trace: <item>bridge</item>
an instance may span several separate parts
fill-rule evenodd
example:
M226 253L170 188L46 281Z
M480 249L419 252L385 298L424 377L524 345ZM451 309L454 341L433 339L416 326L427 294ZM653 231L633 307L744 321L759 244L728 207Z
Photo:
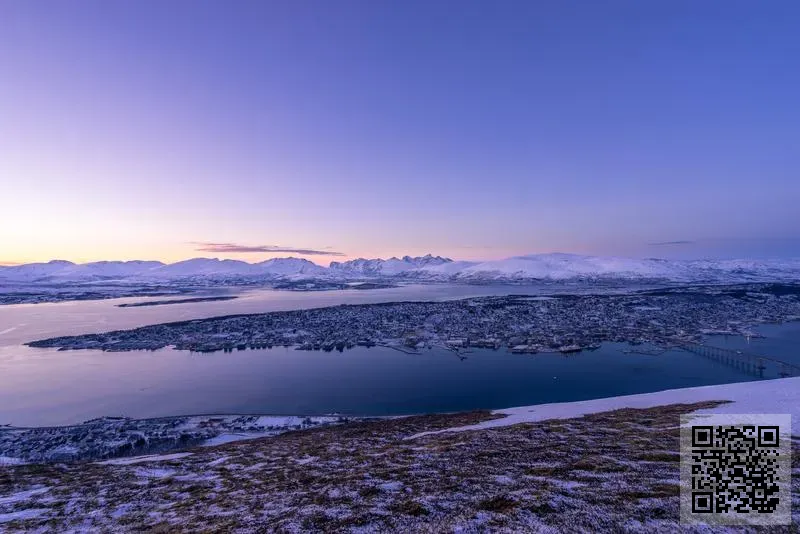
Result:
M800 376L800 366L777 359L736 350L723 348L691 341L675 340L676 347L702 356L735 368L749 374L763 378L765 369L775 369L780 378Z

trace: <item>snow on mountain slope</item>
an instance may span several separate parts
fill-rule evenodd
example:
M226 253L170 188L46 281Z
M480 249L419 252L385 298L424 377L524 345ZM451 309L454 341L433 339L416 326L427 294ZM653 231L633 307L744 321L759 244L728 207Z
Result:
M444 278L449 278L460 273L469 268L479 264L479 262L467 261L449 261L451 262L430 265L426 265L408 273L409 274L413 274L419 277Z
M303 258L287 257L289 258L274 258L255 264L261 269L264 274L268 274L280 276L307 275L324 275L327 271L327 269Z
M800 279L800 260L796 259L786 260L772 260L768 261L756 260L737 259L735 260L721 260L717 261L701 260L689 262L696 277L703 274L713 278L728 277L743 279L784 279L789 278Z
M166 265L155 261L97 262L77 265L71 262L59 260L43 263L0 267L0 282L25 284L105 280L160 281L202 278L221 282L243 278L284 279L334 278L340 280L352 280L368 278L393 278L417 280L476 282L485 281L514 282L541 280L667 280L677 282L740 282L763 281L800 281L800 260L707 260L681 261L590 256L558 253L519 256L501 260L481 262L457 261L433 255L383 259L357 259L344 262L332 262L327 269L303 258L276 258L257 263L215 258L196 258Z
M141 276L153 270L165 266L162 262L156 261L152 261L132 260L134 261L102 261L76 265L71 276L78 278L124 278L134 276Z
M35 263L0 267L0 279L4 279L16 281L34 281L46 277L57 276L63 273L67 273L76 266L74 263L63 260L54 260L44 263Z
M455 278L466 280L534 280L605 279L661 279L682 282L717 281L795 280L800 280L800 260L768 261L742 260L702 261L674 261L658 259L637 259L610 257L584 256L570 254L555 253L522 256L496 261L490 261L467 267L455 274Z
M331 262L330 267L331 273L343 276L394 276L425 267L445 264L453 261L450 259L429 254L419 257L404 256L400 258L393 257L386 260L380 259L365 259L361 258L344 262Z
M163 266L147 274L159 277L170 278L176 278L194 276L209 276L252 275L259 274L259 270L257 266L243 261L226 259L222 260L215 258L194 258Z
M660 278L681 279L685 277L685 269L679 264L663 260L645 260L609 257L599 257L557 253L514 257L503 260L485 262L465 268L457 276L461 278L516 279L538 279L561 280L577 278L615 277L626 278Z
M164 266L163 262L138 260L128 261L102 261L83 264L75 264L71 262L62 260L54 260L46 263L37 263L6 267L0 267L0 280L4 279L18 282L51 282L117 279L139 276Z

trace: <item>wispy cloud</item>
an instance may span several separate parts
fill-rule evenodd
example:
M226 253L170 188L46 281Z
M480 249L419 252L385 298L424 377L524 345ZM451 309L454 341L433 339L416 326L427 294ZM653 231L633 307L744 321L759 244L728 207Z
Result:
M0 266L12 266L21 265L21 263L17 262L5 261L1 261L0 259Z
M668 246L687 245L694 244L694 241L686 240L678 240L674 241L658 242L653 243L649 243L650 246Z
M222 243L194 242L193 244L198 246L197 251L216 253L289 253L303 255L346 256L342 252L304 248L288 247L276 245L244 245L233 243Z

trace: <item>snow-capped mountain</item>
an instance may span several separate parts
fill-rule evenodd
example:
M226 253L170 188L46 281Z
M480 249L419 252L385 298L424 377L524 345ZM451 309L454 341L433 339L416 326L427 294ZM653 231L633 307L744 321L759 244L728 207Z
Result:
M289 257L287 258L275 258L252 264L238 260L222 260L215 258L197 258L167 265L145 274L156 276L170 278L204 277L213 278L241 277L255 277L272 278L291 277L300 275L309 277L324 275L327 270L323 267L319 266L308 260L300 258Z
M663 278L668 279L683 278L686 266L671 261L652 259L643 260L637 259L587 256L557 253L520 256L496 261L490 261L470 266L457 273L457 277L464 279L531 279L560 280L590 278L647 278L654 279Z
M100 261L80 265L76 265L75 274L80 276L85 275L101 278L116 277L123 277L136 276L163 267L163 263L159 261L151 261L133 260L131 261Z
M80 281L119 279L140 275L165 266L162 262L154 261L103 261L79 264L63 260L53 260L46 263L36 263L4 267L0 267L0 280L11 280L19 282Z
M62 260L54 260L50 262L10 266L0 266L0 282L29 283L56 283L106 281L146 281L154 282L187 279L204 278L223 281L234 278L275 278L324 276L329 270L305 259L289 257L290 258L276 258L257 263L250 263L238 260L210 258L195 258L170 264L154 261L106 261L78 264Z
M681 261L657 259L639 259L591 256L558 253L521 256L475 264L462 269L452 276L459 280L487 280L510 281L531 280L614 279L651 280L666 280L678 282L716 282L782 280L800 280L800 260L703 260Z
M211 258L194 258L166 265L146 273L142 273L143 276L152 276L164 278L180 278L185 277L208 276L220 277L227 276L246 276L260 274L257 265L238 260Z
M287 257L289 258L274 258L255 264L260 268L263 273L278 276L291 276L300 275L319 276L327 274L327 269L303 258Z
M453 278L466 269L479 264L479 262L467 261L450 261L443 263L426 265L405 273L408 276L422 279L429 278L427 279L445 280Z
M684 282L800 281L800 260L708 260L678 261L658 259L638 259L554 253L519 256L500 260L481 262L457 261L434 255L383 259L357 259L344 262L333 262L327 268L301 258L276 258L257 263L215 258L196 258L169 264L153 261L108 261L79 264L61 260L42 263L0 267L0 283L24 284L104 281L157 282L203 279L223 284L244 279L258 281L325 278L339 280L359 280L376 278L462 282L466 283L491 281L504 282L586 280L658 280Z
M0 279L6 279L18 281L32 281L61 274L66 273L73 269L77 265L71 262L63 260L53 260L45 263L33 263L20 265L6 266L0 266Z
M343 276L393 276L431 266L436 266L451 263L451 259L429 254L419 257L404 256L400 258L393 257L388 259L365 259L361 258L344 262L331 262L329 269L331 273Z

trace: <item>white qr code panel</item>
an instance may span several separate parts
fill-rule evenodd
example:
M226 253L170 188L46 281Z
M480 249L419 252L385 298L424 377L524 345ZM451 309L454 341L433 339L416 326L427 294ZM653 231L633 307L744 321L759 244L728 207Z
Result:
M685 523L698 523L740 525L784 525L791 523L791 501L790 488L791 466L791 419L789 415L777 414L711 414L707 415L690 415L681 417L681 521Z

